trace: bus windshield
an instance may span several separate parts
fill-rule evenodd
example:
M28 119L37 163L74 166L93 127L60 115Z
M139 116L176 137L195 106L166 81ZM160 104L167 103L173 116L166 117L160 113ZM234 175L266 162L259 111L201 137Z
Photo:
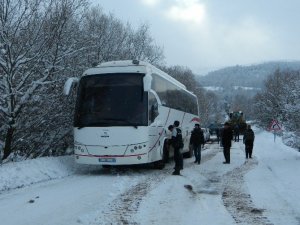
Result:
M86 127L97 127L120 126L146 126L148 122L147 107L147 98L148 100L147 92L144 92L143 87L143 80L144 74L134 73L118 73L116 74L107 74L91 75L83 77L80 81L76 105L74 122L74 126L79 128Z

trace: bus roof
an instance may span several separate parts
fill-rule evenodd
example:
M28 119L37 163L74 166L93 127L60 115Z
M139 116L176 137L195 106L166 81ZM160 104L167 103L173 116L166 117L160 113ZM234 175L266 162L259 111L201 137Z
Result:
M101 63L95 67L89 69L85 71L83 75L86 76L88 75L103 74L120 72L131 73L129 72L138 73L154 73L175 84L188 92L189 92L184 84L181 83L175 79L171 76L147 62L136 60L123 60L121 61L113 61L105 62Z

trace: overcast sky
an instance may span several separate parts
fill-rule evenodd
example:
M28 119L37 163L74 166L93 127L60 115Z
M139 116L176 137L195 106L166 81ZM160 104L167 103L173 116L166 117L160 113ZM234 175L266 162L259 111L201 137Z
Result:
M177 65L186 66L192 69L196 74L204 74L208 71L228 66L241 65L247 65L276 60L300 60L300 0L90 0L102 7L105 12L111 12L118 18L125 22L130 22L132 25L137 26L143 23L148 23L150 26L151 33L157 44L163 47L167 65Z

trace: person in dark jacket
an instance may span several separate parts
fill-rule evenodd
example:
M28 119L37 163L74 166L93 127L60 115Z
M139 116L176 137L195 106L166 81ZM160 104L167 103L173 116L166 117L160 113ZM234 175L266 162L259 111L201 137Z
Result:
M174 123L172 131L172 135L171 142L174 149L174 159L175 163L174 172L173 171L172 175L180 175L180 170L184 169L183 168L183 157L180 151L180 150L182 147L180 145L180 141L182 144L182 138L181 129L179 128L180 122L176 120Z
M243 142L245 145L245 147L246 159L251 158L252 158L253 147L255 136L253 130L251 129L251 125L247 125L247 128L244 134L243 138Z
M222 139L223 151L225 159L224 164L230 164L230 154L231 142L233 138L233 134L232 129L227 121L224 125L224 128L222 134Z
M170 135L168 139L165 143L166 146L165 147L166 150L164 152L164 162L167 163L169 162L169 148L172 144L171 135L174 128L174 126L173 125L169 125L168 128L168 129L170 133Z
M195 158L195 162L193 163L196 163L200 164L201 158L201 146L204 145L204 138L203 131L201 129L199 124L195 124L195 126L191 134L190 143L192 145L194 152Z

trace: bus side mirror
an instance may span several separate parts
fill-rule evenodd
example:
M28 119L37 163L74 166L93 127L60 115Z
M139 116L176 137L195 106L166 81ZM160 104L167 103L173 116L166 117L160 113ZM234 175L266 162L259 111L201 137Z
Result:
M70 77L72 78L67 78L69 79L65 82L64 87L63 93L66 95L69 95L70 91L73 86L73 84L77 84L79 81L79 79L74 77Z
M150 74L146 74L143 79L143 83L144 89L145 92L150 91L151 87L152 78Z

